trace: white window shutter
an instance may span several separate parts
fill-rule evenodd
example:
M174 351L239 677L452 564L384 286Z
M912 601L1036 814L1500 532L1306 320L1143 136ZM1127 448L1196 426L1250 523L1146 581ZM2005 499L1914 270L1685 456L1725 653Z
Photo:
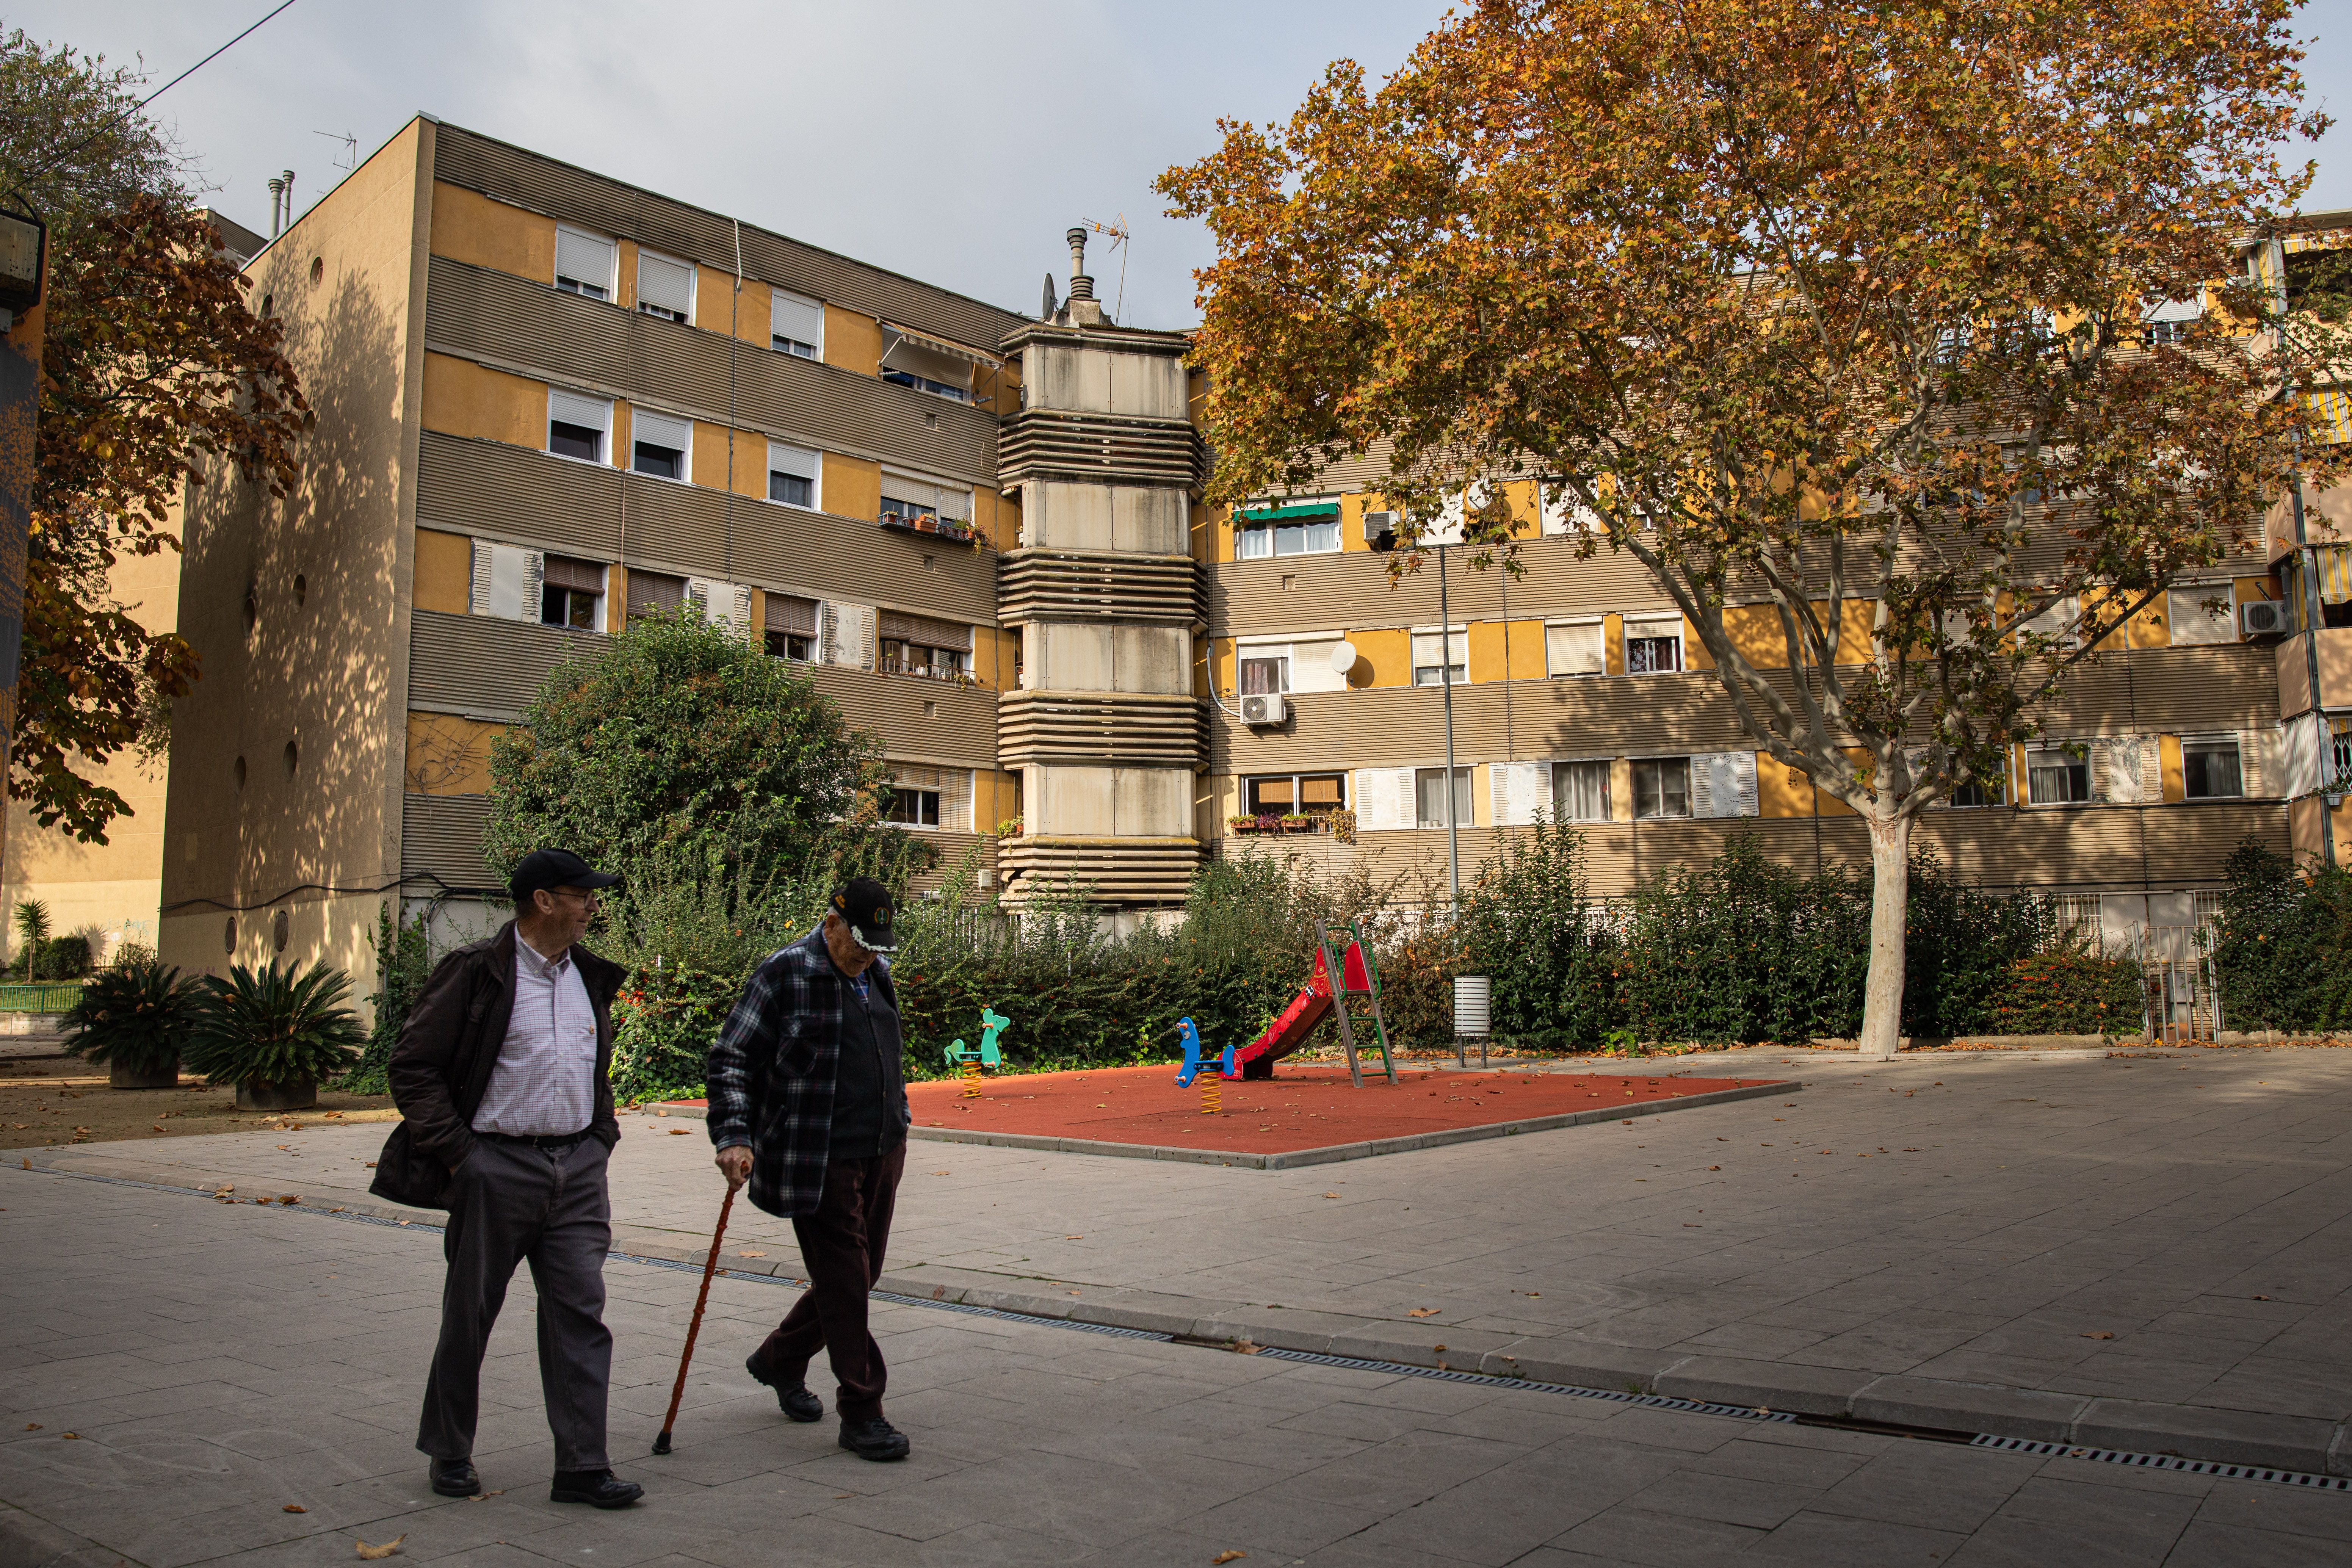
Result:
M471 552L468 612L474 616L487 616L491 614L490 604L493 546L483 541L474 539L471 542Z
M549 413L551 420L610 433L612 402L551 387L549 394Z
M822 643L820 661L846 668L873 668L876 613L870 606L828 601L823 605L821 614Z
M823 344L824 312L822 304L813 300L778 289L772 290L771 335L805 343L821 351Z
M1726 794L1736 795L1737 810L1728 814L1750 818L1759 815L1757 755L1751 751L1740 751L1723 754L1728 765L1732 786Z
M1712 754L1694 754L1687 759L1688 796L1689 813L1694 819L1716 816L1713 802Z
M1550 803L1549 765L1548 762L1498 763L1490 765L1491 821L1496 826L1518 826L1535 823L1539 814L1547 814Z
M543 580L543 555L538 552L478 540L473 542L469 589L469 613L537 622L540 612L540 595Z
M692 319L695 270L694 266L640 249L638 259L636 297L639 303L651 305Z
M754 592L749 585L735 585L732 589L733 628L739 636L751 637L753 625Z
M2240 762L2243 795L2248 797L2276 795L2290 799L2315 790L2320 783L2322 720L2316 713L2284 722L2276 731L2252 730L2239 732ZM2281 741L2277 785L2269 785L2269 738L2274 732Z
M612 240L559 226L557 236L555 272L558 278L586 284L610 294L616 248Z
M1360 830L1391 831L1410 829L1417 824L1417 804L1414 797L1414 769L1358 769L1355 773L1358 826Z
M2140 802L2142 792L2141 744L2139 736L2105 736L2094 747L2092 755L2094 799L2106 804L2135 805Z
M690 577L686 580L686 601L702 618L709 619L710 615L711 591L714 585L709 579Z

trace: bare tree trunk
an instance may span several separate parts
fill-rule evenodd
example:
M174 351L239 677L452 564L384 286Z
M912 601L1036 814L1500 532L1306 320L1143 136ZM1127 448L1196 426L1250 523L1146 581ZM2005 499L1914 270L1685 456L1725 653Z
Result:
M1866 816L1874 873L1870 957L1865 993L1865 1006L1859 1044L1860 1053L1864 1058L1893 1059L1898 1049L1906 973L1906 932L1907 911L1907 855L1912 819L1908 813L1890 816Z

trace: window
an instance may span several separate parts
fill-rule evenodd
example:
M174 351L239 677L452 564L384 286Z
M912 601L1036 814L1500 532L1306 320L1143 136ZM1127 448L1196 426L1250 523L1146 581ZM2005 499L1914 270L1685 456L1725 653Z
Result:
M593 631L603 631L603 600L605 588L605 568L600 563L548 554L543 561L540 621L543 625Z
M1274 647L1244 647L1239 650L1238 668L1239 694L1244 696L1282 694L1290 690L1291 653L1287 646Z
M2091 799L2090 771L2087 750L2055 746L2029 748L2027 755L2028 803L2038 805L2084 803Z
M1547 674L1554 678L1604 674L1603 626L1599 620L1582 623L1546 625Z
M1250 816L1319 816L1345 809L1345 773L1321 773L1250 778L1244 780L1243 795L1244 811Z
M895 384L960 402L971 403L972 362L924 342L901 329L885 327L886 336L890 338L879 361L881 378Z
M1990 779L1969 779L1957 784L1946 804L1954 808L1983 808L2002 806L2007 804L2006 780L1997 775Z
M824 306L818 301L779 289L772 290L771 344L777 352L814 360L823 358Z
M969 488L959 488L915 476L885 469L881 475L879 515L885 524L940 532L956 538L970 538L973 495Z
M1338 552L1341 547L1338 503L1318 501L1272 506L1237 511L1234 519L1236 559L1249 560Z
M646 616L677 613L683 608L687 598L687 584L683 577L631 569L625 574L628 600L628 617L633 620Z
M1547 479L1542 483L1541 531L1544 535L1559 535L1574 532L1598 531L1604 527L1602 521L1563 479Z
M2074 647L2078 618L2075 599L2070 595L2061 597L2036 614L2019 620L2012 629L2021 635L2035 635L2056 639L2056 646L2063 648Z
M2188 799L2240 798L2245 794L2239 743L2235 736L2217 738L2183 737L2181 744L2184 793Z
M636 407L632 413L632 470L677 482L688 479L692 432L692 421Z
M549 395L548 450L555 455L589 462L603 462L612 417L612 403L551 388Z
M1692 814L1690 801L1690 766L1688 758L1637 759L1632 764L1635 818L1644 820L1689 817Z
M971 831L971 775L969 771L894 764L890 796L884 819L908 827L961 832Z
M2189 340L2193 325L2203 314L2201 300L2161 301L2149 309L2143 318L2146 342L2150 346L2183 344Z
M772 593L765 595L764 634L766 651L772 656L803 662L814 661L818 653L818 602L813 599Z
M2339 787L2352 781L2352 713L2339 713L2327 716L2329 733L2326 771L2322 779L2323 787Z
M1637 621L1630 617L1624 622L1625 666L1628 675L1680 671L1683 668L1683 625L1679 616L1665 620L1655 619Z
M1455 626L1448 633L1433 628L1426 631L1415 630L1411 635L1411 648L1416 686L1466 685L1466 627Z
M1415 769L1416 825L1422 828L1447 827L1445 782L1445 770L1442 767ZM1453 797L1454 826L1469 826L1473 822L1471 790L1472 770L1466 766L1454 769Z
M967 625L885 611L878 615L878 634L881 639L881 669L886 672L918 676L958 682L971 678L972 629Z
M2238 639L2235 620L2234 595L2232 585L2223 583L2202 585L2185 585L2168 590L2166 609L2169 618L2169 641L2176 646L2235 643ZM2208 600L2214 602L2214 609L2207 608Z
M1594 760L1577 762L1555 762L1550 765L1551 805L1555 821L1606 821L1610 814L1608 762Z
M611 239L560 226L557 234L554 284L557 289L600 300L610 300L613 297L617 248Z
M771 439L768 449L768 499L773 502L811 509L818 507L818 453Z
M638 256L636 301L639 311L681 323L691 322L697 271L692 264L641 249Z

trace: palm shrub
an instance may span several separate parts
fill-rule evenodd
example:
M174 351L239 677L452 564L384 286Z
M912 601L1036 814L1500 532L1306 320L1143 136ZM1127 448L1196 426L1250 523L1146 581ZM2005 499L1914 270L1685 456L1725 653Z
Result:
M50 940L50 916L46 903L38 899L19 901L14 910L13 921L18 938L19 956L24 968L24 979L29 983L37 981L43 972L42 963Z
M63 1017L65 1052L132 1078L161 1074L176 1067L192 1016L197 984L183 979L178 970L144 956L101 970L84 985L79 999Z
M201 983L182 1059L213 1083L297 1087L331 1078L350 1068L359 1057L367 1037L355 1012L342 1005L352 984L346 973L320 962L299 974L291 964L273 963L258 973L244 965L233 966L227 978L207 977Z

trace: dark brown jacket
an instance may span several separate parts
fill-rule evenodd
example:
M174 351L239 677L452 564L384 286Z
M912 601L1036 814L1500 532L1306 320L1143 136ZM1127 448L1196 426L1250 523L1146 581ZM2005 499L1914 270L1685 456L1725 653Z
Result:
M370 1190L373 1194L413 1206L446 1207L449 1178L477 1142L470 1123L484 1096L512 1016L516 933L510 920L494 936L453 951L437 963L410 1011L389 1063L390 1089L403 1117L383 1149ZM598 1045L594 1110L588 1131L610 1149L620 1136L608 1077L613 1040L610 1009L626 972L576 944L571 950L595 1016Z

